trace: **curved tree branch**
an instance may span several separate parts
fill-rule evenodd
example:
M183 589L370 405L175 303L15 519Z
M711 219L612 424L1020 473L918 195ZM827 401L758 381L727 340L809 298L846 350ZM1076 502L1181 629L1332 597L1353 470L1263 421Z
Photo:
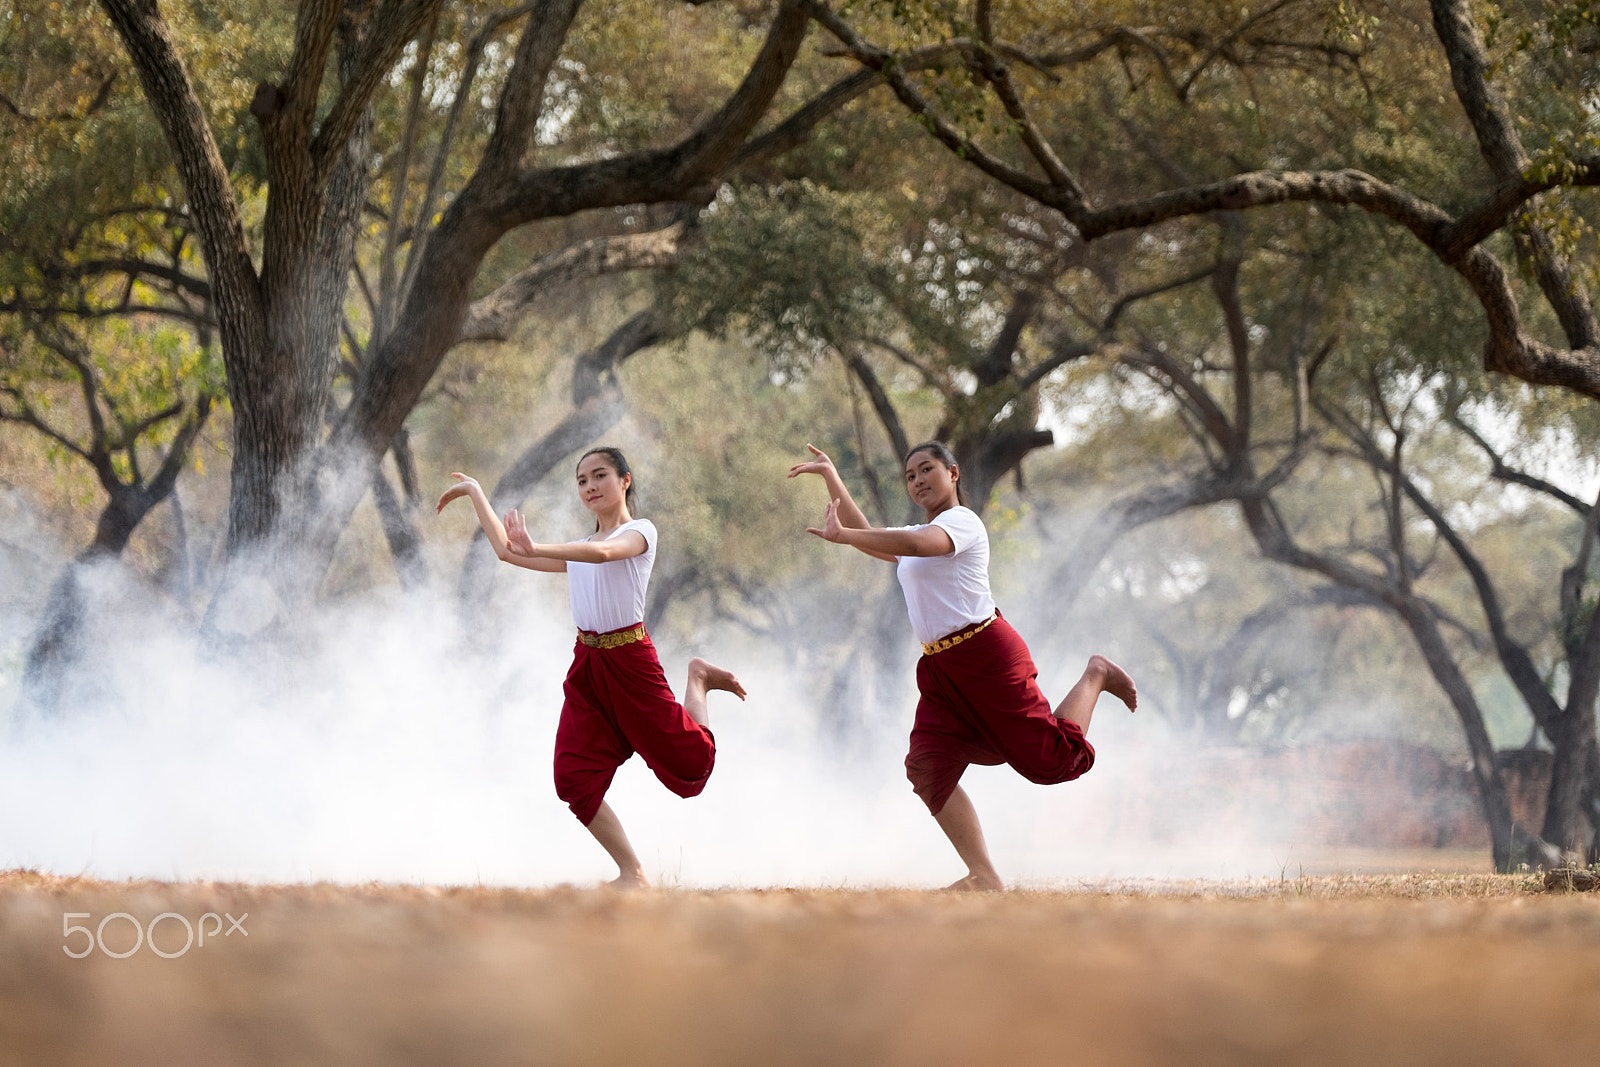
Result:
M897 459L906 456L910 446L908 437L894 405L872 367L860 353L853 349L841 352L852 374L863 387L878 418L888 436Z
M1375 470L1388 470L1397 491L1402 491L1442 536L1470 576L1486 619L1498 657L1528 708L1547 736L1555 736L1563 710L1550 693L1526 649L1511 638L1498 593L1488 572L1464 539L1427 495L1397 467L1353 417L1318 397L1314 402L1315 409L1352 444L1363 461Z
M338 160L344 153L374 94L411 40L436 16L444 0L384 0L383 6L365 30L339 94L309 147L310 160L318 189L331 176ZM290 107L296 103L291 97Z
M675 266L682 257L682 244L689 225L683 221L659 230L635 234L598 237L542 257L472 305L458 341L506 340L515 324L532 309L535 300L551 286L574 280L636 270Z
M975 20L983 46L974 57L976 70L993 87L1007 114L1016 126L1023 143L1053 185L1070 189L1077 200L1082 203L1086 197L1082 186L1051 147L1028 111L1010 76L1009 68L1000 59L995 44L991 21L991 0L977 0L975 7Z
M275 132L267 137L269 152L285 139L276 135L277 130L293 131L295 139L302 145L309 140L309 131L316 112L319 92L344 0L305 0L297 7L291 54L282 84L275 86L259 86L252 110L266 133L269 128Z
M798 0L808 13L838 39L858 62L882 75L904 106L922 121L933 136L959 157L966 160L1000 182L1052 206L1058 206L1074 223L1083 210L1082 199L1073 199L1073 186L1055 186L1014 168L983 149L943 119L909 81L897 56L862 39L834 12L819 0Z
M504 27L530 13L537 5L537 0L531 0L515 9L488 17L469 42L463 62L462 74L448 112L417 214L411 244L398 291L398 301L403 304L409 297L417 271L423 261L422 251L432 232L432 219L459 123L468 101L487 45Z
M510 76L499 100L494 127L479 165L463 196L494 195L516 174L531 141L543 101L545 86L582 0L539 0L523 29Z
M1447 420L1473 442L1489 457L1491 464L1491 477L1497 480L1526 487L1551 497L1565 505L1581 517L1587 517L1591 510L1591 504L1545 480L1510 467L1492 445L1462 418L1458 410L1446 414Z
M53 265L42 269L43 276L52 281L80 281L107 274L121 274L133 280L149 277L165 281L176 289L182 289L202 300L211 300L212 292L210 284L205 278L187 274L180 267L149 262L133 256L93 259L69 265Z

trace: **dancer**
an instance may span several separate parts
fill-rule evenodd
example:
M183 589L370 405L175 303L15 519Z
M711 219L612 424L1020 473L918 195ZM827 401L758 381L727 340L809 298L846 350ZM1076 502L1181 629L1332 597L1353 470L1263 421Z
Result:
M1091 768L1095 753L1085 736L1099 694L1109 691L1133 711L1137 702L1136 685L1127 673L1104 656L1092 655L1082 676L1053 711L1036 683L1037 669L1023 640L999 613L991 596L988 577L989 543L982 520L961 501L960 469L945 444L934 440L914 447L904 461L906 484L912 500L926 511L927 524L885 529L873 528L854 502L829 457L809 444L812 459L792 466L789 477L812 473L822 476L830 495L822 527L806 532L896 564L912 625L925 653L916 667L920 696L906 761L907 777L969 869L967 875L947 888L955 890L1002 890L1003 884L991 861L973 803L958 783L967 766L1007 763L1033 783L1054 784L1075 779Z
M472 500L479 522L500 560L532 570L567 573L571 607L578 633L556 737L554 769L556 792L618 865L619 877L609 884L619 888L648 888L649 882L616 814L603 799L618 767L637 751L666 788L685 798L701 793L714 766L715 746L707 715L707 691L722 690L744 699L747 692L732 673L696 657L689 662L684 700L680 706L668 685L643 621L646 591L656 552L657 530L651 521L632 517L633 475L620 449L602 446L583 454L575 473L581 501L596 517L595 533L580 541L550 544L532 542L523 515L511 509L502 526L479 483L462 473L452 474L459 481L440 496L437 511L462 495Z

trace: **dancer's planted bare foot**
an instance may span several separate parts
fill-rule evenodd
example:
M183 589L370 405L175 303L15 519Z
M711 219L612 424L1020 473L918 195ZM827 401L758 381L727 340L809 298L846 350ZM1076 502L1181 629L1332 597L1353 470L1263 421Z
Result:
M1004 885L997 875L983 875L972 873L946 887L944 891L953 892L1000 892L1004 890Z
M641 869L622 873L617 878L603 884L604 887L624 891L651 888L651 884Z
M1096 654L1090 657L1090 669L1100 673L1102 689L1121 700L1132 712L1137 709L1137 693L1136 686L1130 675L1119 666L1104 656Z
M747 694L742 684L732 672L714 665L700 658L693 658L689 664L690 676L699 676L705 689L730 692L743 701Z

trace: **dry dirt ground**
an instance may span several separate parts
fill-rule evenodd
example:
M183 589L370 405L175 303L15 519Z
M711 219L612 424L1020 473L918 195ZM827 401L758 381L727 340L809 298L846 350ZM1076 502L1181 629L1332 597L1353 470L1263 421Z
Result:
M1064 890L964 896L905 890L664 890L624 896L605 890L111 882L0 872L0 1062L35 1064L1053 1064L1461 1064L1594 1063L1600 1046L1600 893L1546 894L1530 876L1290 877L1257 882L1091 884ZM179 918L157 922L155 941L118 960L97 947L78 960L91 934L63 935L64 923L100 929L105 950L121 953L164 911L211 930L186 952Z

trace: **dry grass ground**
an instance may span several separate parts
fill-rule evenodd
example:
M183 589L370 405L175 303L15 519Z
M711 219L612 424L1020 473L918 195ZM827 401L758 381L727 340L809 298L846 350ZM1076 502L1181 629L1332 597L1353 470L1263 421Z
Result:
M1590 1061L1600 1043L1600 894L1546 894L1526 875L1308 877L1245 883L1121 883L971 897L895 890L657 891L634 895L571 889L531 891L393 886L110 883L15 872L0 874L0 1058L10 1063L227 1064L805 1064L1501 1064ZM146 924L159 913L248 915L244 929L167 960L144 947L125 959L64 954L63 913L90 913L85 925L124 911ZM132 946L133 926L118 918L103 933L113 952ZM172 953L183 945L182 925L169 918L159 928L157 946Z

